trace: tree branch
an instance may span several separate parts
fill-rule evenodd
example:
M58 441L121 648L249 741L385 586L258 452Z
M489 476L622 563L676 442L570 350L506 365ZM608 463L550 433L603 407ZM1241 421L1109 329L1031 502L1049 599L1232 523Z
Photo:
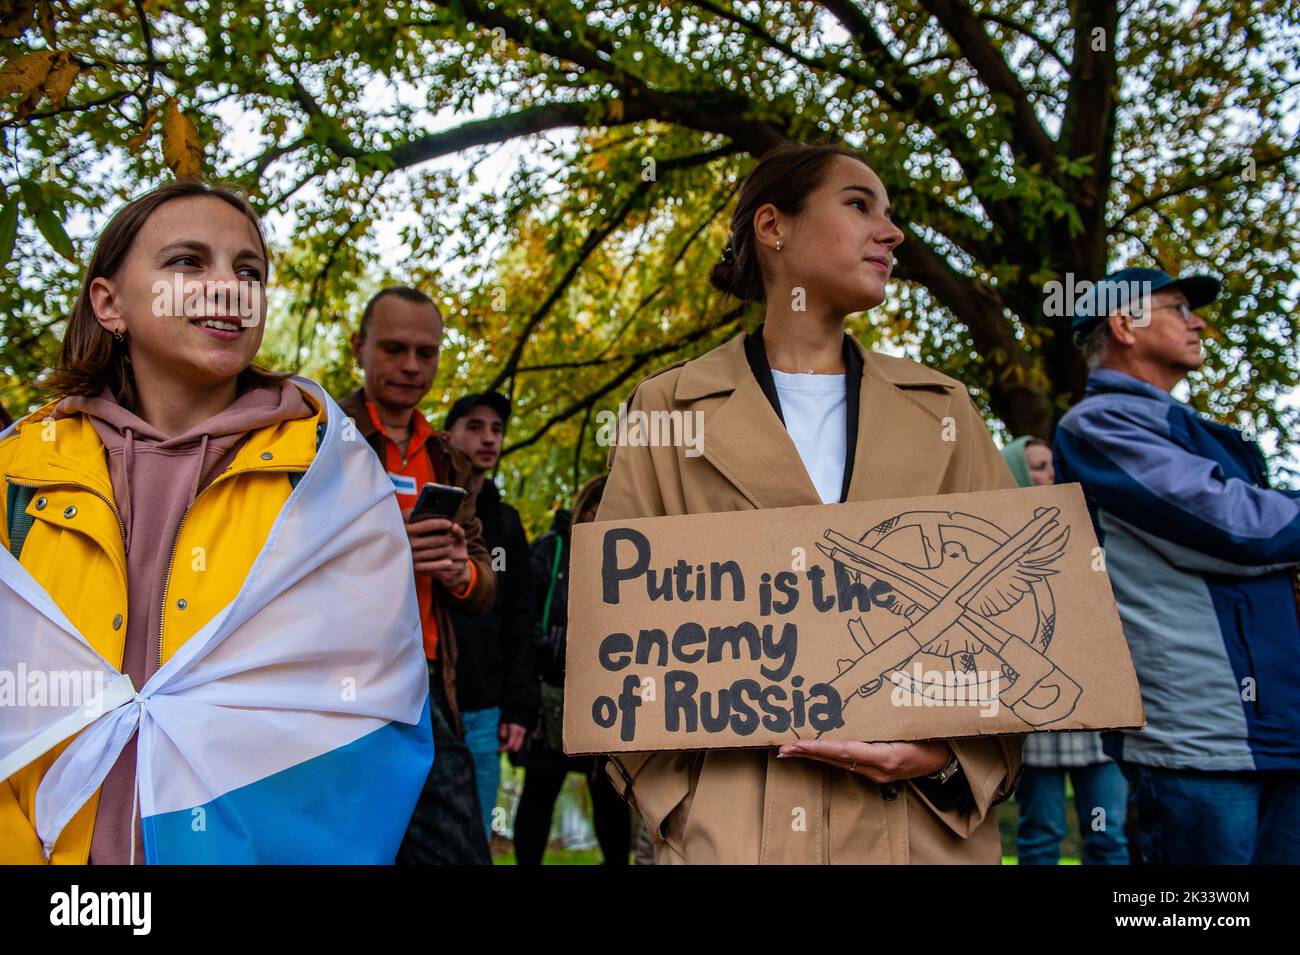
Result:
M1113 177L1117 96L1119 83L1115 50L1119 17L1116 0L1096 0L1070 4L1073 32L1073 47L1067 97L1058 140L1061 154L1078 163L1089 156L1090 174L1073 181L1072 201L1083 228L1073 236L1063 229L1053 231L1048 240L1057 267L1087 278L1099 278L1106 270L1108 259L1107 213ZM1075 401L1082 397L1088 375L1070 334L1062 333L1045 338L1042 349L1044 366L1058 392Z
M708 12L721 19L738 25L743 30L794 61L814 71L830 70L835 69L826 60L812 58L800 53L788 44L781 41L759 24L705 0L692 0L692 5Z
M1121 226L1118 230L1138 242L1147 255L1154 261L1161 270L1168 271L1167 264L1163 262L1159 253L1148 244L1145 239L1125 226Z
M344 132L337 120L325 113L313 95L306 88L297 76L285 71L290 77L290 98L308 114L309 124L321 129L325 135L325 143L332 152L344 158L360 159L366 154L353 144Z
M526 322L504 366L488 386L487 390L498 390L507 378L514 379L520 360L533 331L567 289L584 263L595 250L623 221L656 183L656 180L642 180L614 213L588 234L576 257L559 281ZM736 146L729 145L702 153L666 160L658 164L659 171L685 168L706 164L736 151Z
M534 444L555 426L589 408L624 382L652 359L677 351L736 321L745 314L748 306L740 305L733 308L712 323L699 326L683 337L671 342L664 343L633 356L631 364L592 393L549 418L529 437L503 450L502 457Z
M602 49L584 45L578 32L567 38L554 31L543 31L522 20L506 15L500 7L490 8L476 0L454 0L468 18L489 29L500 28L511 39L524 47L568 61L606 77L623 95L625 110L634 108L633 103L644 109L646 115L701 131L723 134L757 156L785 140L784 127L755 118L755 104L742 94L716 87L711 94L697 89L688 91L665 91L653 88L636 75L615 65L607 53L614 41L608 37ZM584 33L597 32L589 23Z
M979 19L963 0L921 0L921 4L938 19L981 79L993 94L1007 97L1012 101L1011 126L1018 151L1033 163L1039 163L1047 176L1055 174L1056 147L1040 124L1027 91L989 39Z
M1244 172L1242 159L1234 159L1215 170L1200 176L1195 176L1162 192L1142 198L1128 206L1119 217L1110 224L1111 229L1118 226L1134 213L1158 203L1165 199L1207 186L1231 176L1239 176ZM1256 170L1272 166L1300 154L1300 144L1273 156L1257 160L1255 166Z
M291 142L277 145L269 149L245 163L245 167L252 165L252 177L256 180L260 180L266 170L273 162L282 157L298 150L311 141L305 136Z
M1052 422L1052 409L1048 398L1026 384L1013 380L1033 367L1033 363L1003 314L1004 306L997 293L980 282L956 271L904 223L901 227L908 238L896 248L897 276L920 284L967 327L977 350L993 375L990 401L996 413L1006 422L1029 423L1049 434Z
M836 18L850 35L877 76L873 91L897 111L911 117L935 132L961 168L971 186L980 181L987 165L961 123L936 101L934 94L925 92L918 76L904 66L890 51L881 39L868 15L851 0L818 0L819 4ZM1021 214L1011 200L991 200L977 194L985 212L1002 233L1006 242L1019 234Z
M552 129L587 125L616 126L656 118L641 104L611 98L592 101L557 103L530 107L505 115L467 122L451 129L417 138L374 156L388 156L394 169L401 169L472 147L495 143Z
M135 94L140 103L141 110L147 110L148 99L152 93L158 65L154 49L152 31L144 6L143 0L133 0L133 5L140 25L145 51L145 63L147 70L144 92Z
M993 23L1016 32L1032 41L1047 54L1068 74L1070 68L1053 45L1029 28L1008 17L996 13L982 12L978 14L980 20Z
M30 113L23 117L14 116L0 122L0 128L15 128L26 125L34 121L68 113L79 112L109 105L127 98L138 95L138 91L132 90L120 90L104 97L84 103L71 104L55 109Z
M1078 182L1075 201L1084 229L1077 238L1067 241L1064 258L1072 259L1078 271L1100 275L1106 265L1105 244L1106 209L1113 172L1114 129L1118 86L1115 46L1119 15L1115 0L1096 0L1073 5L1075 11L1072 68L1067 86L1067 100L1058 142L1062 145L1062 154L1072 159L1092 157L1092 175ZM1096 49L1095 31L1100 31L1101 49Z
M343 246L349 242L357 226L362 220L361 214L374 199L385 181L386 175L381 172L368 194L364 199L358 212L345 229L336 236L324 263L314 278L310 288L303 317L299 323L296 335L296 348L294 356L294 371L301 367L303 347L305 347L304 332L307 324L319 310L317 300L327 276Z
M584 412L583 420L578 430L578 435L575 444L573 474L573 487L580 487L581 463L581 455L585 437L593 409L593 405L588 405Z
M615 332L600 354L605 355L611 350L634 320L667 286L672 277L673 270L704 231L730 203L742 184L738 179L724 195L721 200L691 232L672 258L660 270L662 278L655 288L645 295Z

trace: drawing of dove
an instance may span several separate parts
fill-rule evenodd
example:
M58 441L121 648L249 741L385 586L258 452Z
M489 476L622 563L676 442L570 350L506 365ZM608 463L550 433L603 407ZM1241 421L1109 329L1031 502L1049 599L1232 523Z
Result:
M1041 540L1018 560L1000 572L982 586L973 596L968 605L970 609L983 616L994 616L1005 612L1020 601L1030 590L1033 584L1057 573L1050 565L1057 561L1063 554L1069 535L1069 527L1065 526L1054 538Z
M1033 584L1058 572L1050 567L1063 555L1069 534L1068 525L1059 534L1041 541L1014 562L986 582L970 599L968 608L984 617L992 617L1007 612L1030 592ZM949 586L962 578L976 562L971 559L965 544L950 540L942 544L943 562L936 568L918 568L933 579ZM980 652L984 643L960 621L945 636L926 648L926 653L938 656L955 658L962 655ZM886 608L892 613L903 616L912 624L923 618L926 609L897 591Z

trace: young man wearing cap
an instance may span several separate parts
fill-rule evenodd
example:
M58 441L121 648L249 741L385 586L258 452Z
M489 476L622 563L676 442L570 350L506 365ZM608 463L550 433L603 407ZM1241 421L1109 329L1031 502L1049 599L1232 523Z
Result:
M484 612L473 617L453 611L452 620L460 651L457 662L456 685L467 745L472 755L485 830L490 834L501 770L501 752L517 753L536 720L539 701L533 659L537 627L529 545L518 511L502 501L496 484L486 476L497 465L511 408L507 398L496 392L465 395L455 402L443 423L452 447L465 454L473 469L467 487L476 494L476 514L498 580L496 601Z
M1207 324L1196 311L1216 298L1220 283L1210 276L1173 277L1154 269L1126 269L1106 277L1077 303L1073 327L1091 370L1084 399L1061 419L1054 445L1058 481L1081 483L1090 506L1142 691L1147 727L1106 735L1106 751L1121 763L1136 791L1138 849L1147 863L1296 863L1300 861L1300 628L1295 568L1300 562L1300 494L1270 488L1260 448L1234 429L1204 418L1169 392L1203 362L1200 337Z
M482 824L472 762L462 738L454 681L458 647L451 616L453 608L465 614L481 612L494 602L496 582L475 512L475 494L469 488L453 521L434 517L411 522L410 513L425 482L468 486L472 470L469 460L432 429L417 408L435 378L442 336L442 317L429 295L407 287L389 287L378 292L366 306L359 329L351 337L352 350L364 373L364 386L340 401L340 406L355 422L357 434L373 448L393 483L398 503L407 522L430 685L429 701L436 756L396 860L403 864L491 864L488 838Z

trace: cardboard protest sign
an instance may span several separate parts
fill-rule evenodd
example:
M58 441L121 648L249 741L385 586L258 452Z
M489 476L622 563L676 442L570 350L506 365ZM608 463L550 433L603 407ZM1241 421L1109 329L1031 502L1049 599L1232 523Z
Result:
M777 745L798 738L907 740L1055 730L1135 727L1144 724L1138 685L1101 555L1078 484L943 496L590 523L574 526L570 576L564 718L564 750L572 754Z

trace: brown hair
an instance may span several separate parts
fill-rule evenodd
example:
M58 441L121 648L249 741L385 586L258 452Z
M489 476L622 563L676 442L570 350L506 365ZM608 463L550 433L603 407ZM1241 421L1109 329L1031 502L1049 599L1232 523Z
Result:
M575 496L572 512L572 521L578 522L584 510L590 507L598 508L604 492L608 474L601 474L590 479L580 488Z
M361 338L365 338L374 308L385 296L394 296L400 299L414 304L431 306L441 317L441 311L429 295L417 289L406 286L391 286L382 289L375 293L367 303L364 308L358 331Z
M237 192L196 179L183 179L167 183L133 199L115 213L99 236L85 272L77 300L68 316L60 353L54 370L44 384L57 396L97 394L108 386L122 407L135 410L135 386L126 342L119 342L99 323L90 300L90 285L98 277L112 278L118 273L136 237L152 213L165 203L178 198L204 196L224 201L247 217L257 234L269 271L270 259L264 235L258 216L246 198ZM241 393L251 388L278 382L288 375L270 372L252 363L237 376L237 388Z
M745 179L731 221L730 236L719 259L710 272L710 282L715 288L744 302L763 302L765 295L753 224L754 217L758 209L769 203L786 215L796 215L802 211L807 195L820 184L831 161L837 156L844 156L866 163L864 155L841 144L828 143L815 145L795 144L783 145L764 154Z

